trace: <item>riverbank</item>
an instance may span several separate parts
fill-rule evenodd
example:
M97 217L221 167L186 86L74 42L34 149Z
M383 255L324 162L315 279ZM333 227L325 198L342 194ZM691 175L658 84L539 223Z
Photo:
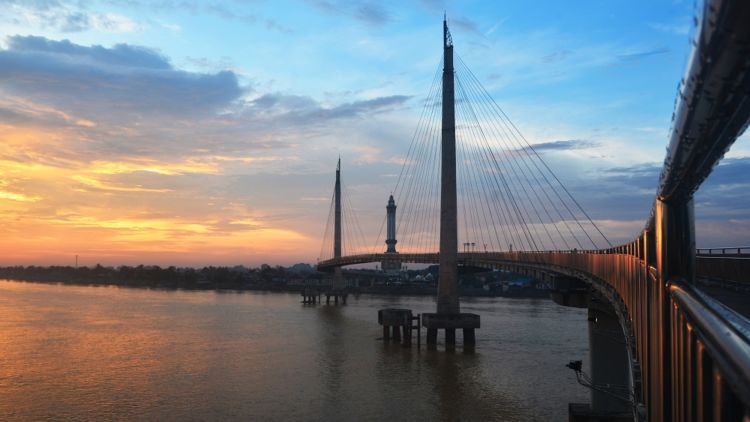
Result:
M185 286L177 286L165 283L131 283L112 281L64 280L0 277L0 280L4 280L20 282L60 285L103 287L104 286L156 290L210 291L256 291L286 293L298 293L309 286L301 284L248 284L240 286L234 285L215 285L207 283ZM362 294L397 296L435 296L437 292L436 286L401 285L399 286L378 285L366 287L354 287L348 289L352 295ZM494 297L517 298L549 298L548 290L532 289L518 289L505 292L492 291L476 288L463 288L458 290L461 297ZM326 288L322 285L312 286L325 293Z

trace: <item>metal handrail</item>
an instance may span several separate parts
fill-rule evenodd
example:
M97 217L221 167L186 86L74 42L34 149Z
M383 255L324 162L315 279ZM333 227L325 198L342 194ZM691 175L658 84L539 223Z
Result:
M680 310L685 313L699 334L705 346L709 351L711 356L721 369L721 374L743 402L750 403L750 386L747 382L750 377L750 340L741 332L735 329L733 324L723 315L725 311L702 299L701 295L697 293L693 287L681 280L676 280L669 283L670 294Z

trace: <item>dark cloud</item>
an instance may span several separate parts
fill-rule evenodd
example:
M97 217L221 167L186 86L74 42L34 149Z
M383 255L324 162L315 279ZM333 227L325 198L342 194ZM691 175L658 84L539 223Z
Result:
M251 25L262 24L268 29L275 30L284 33L291 33L292 30L280 24L276 20L265 18L255 14L244 13L230 8L225 5L217 3L214 4L206 5L203 10L226 20L233 20ZM198 5L193 5L192 9L197 10L202 8Z
M478 25L472 20L468 18L464 17L459 17L455 18L449 18L448 20L449 26L455 27L463 32L478 34L483 36L482 32L479 29Z
M420 0L420 3L429 10L436 12L442 12L446 10L446 0Z
M187 72L174 69L166 58L150 49L122 44L109 48L98 46L87 47L74 44L68 41L55 41L40 37L24 37L16 36L8 38L8 48L0 51L0 86L9 92L70 110L101 114L105 111L143 115L154 113L172 115L190 115L211 113L226 107L239 98L243 91L234 72L223 71L212 74Z
M65 55L67 61L89 62L93 65L98 64L102 65L157 69L170 70L171 66L167 58L155 51L144 47L121 44L108 48L96 45L90 47L78 45L67 40L55 41L39 36L16 36L8 38L8 51L12 51L28 53L44 53Z
M374 26L381 26L392 20L391 13L379 1L367 0L307 0L311 5L326 13L337 15L341 15L348 16Z
M390 13L379 3L375 2L368 2L360 4L356 7L355 16L360 20L367 23L378 26L385 24L391 19Z
M700 219L713 220L736 219L747 219L750 214L750 158L730 158L722 161L714 170L695 195L696 217Z
M63 32L77 32L86 30L90 28L91 24L89 15L85 13L81 12L75 12L61 17L60 28Z
M27 124L34 121L31 117L7 108L0 107L0 122L13 125L18 124Z
M624 220L646 219L653 203L657 191L659 176L662 168L660 164L644 164L635 166L614 168L596 174L588 175L577 183L573 188L581 193L577 195L597 217ZM724 221L730 219L747 219L750 211L750 158L724 159L696 193L694 199L696 217L699 221Z
M592 141L582 140L561 140L559 141L555 141L536 144L533 145L533 149L538 152L547 151L555 151L578 150L599 147L598 143Z
M572 55L572 51L564 48L553 51L552 53L551 53L543 57L542 60L545 63L553 63L563 61Z
M618 61L623 62L630 62L639 60L646 57L664 54L669 53L670 49L666 47L658 47L651 49L632 53L622 54L615 56Z
M245 110L251 117L270 116L280 122L294 125L324 123L331 120L358 117L368 114L390 111L403 105L411 97L402 95L396 95L351 102L331 107L326 107L309 97L301 96L277 94L266 94L249 103Z

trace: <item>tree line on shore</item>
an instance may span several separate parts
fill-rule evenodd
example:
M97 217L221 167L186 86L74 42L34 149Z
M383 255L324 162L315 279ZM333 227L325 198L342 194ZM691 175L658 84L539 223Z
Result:
M218 288L241 289L257 287L266 288L276 286L282 287L291 282L305 280L327 278L327 274L319 273L311 266L306 264L297 264L291 267L271 266L266 264L253 268L242 266L227 267L217 266L209 266L200 268L148 265L107 267L98 264L92 267L82 266L78 267L68 266L16 266L0 267L0 278L18 280L93 285L100 284L130 286L199 289L213 289Z

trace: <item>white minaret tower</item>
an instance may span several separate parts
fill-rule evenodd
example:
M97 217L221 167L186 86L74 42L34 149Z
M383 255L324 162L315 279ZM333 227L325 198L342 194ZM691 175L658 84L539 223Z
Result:
M387 211L387 238L385 242L387 244L387 248L386 253L397 253L395 246L397 242L396 237L396 207L393 195L390 195L386 209Z
M387 238L385 242L387 246L386 257L381 263L381 267L383 271L392 276L398 276L402 266L395 247L397 242L396 237L396 205L392 194L390 195L386 209L387 211Z

